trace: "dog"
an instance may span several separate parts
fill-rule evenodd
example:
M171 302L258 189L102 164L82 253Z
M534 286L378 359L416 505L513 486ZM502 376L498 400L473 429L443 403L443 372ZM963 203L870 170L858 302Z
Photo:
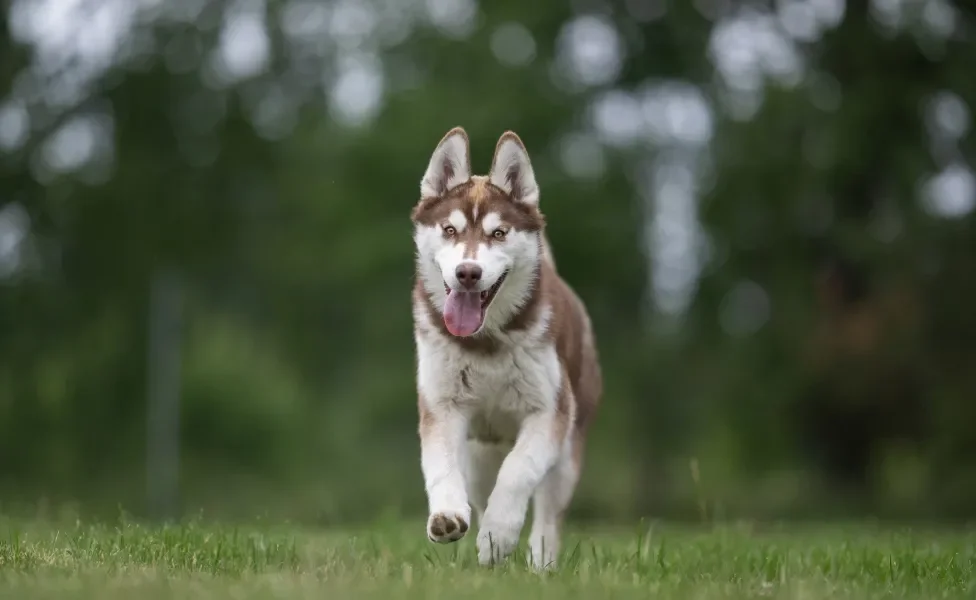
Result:
M473 507L479 521L476 545L479 564L490 565L507 558L517 546L530 500L533 504L533 522L529 540L531 564L539 568L553 567L559 550L562 521L579 479L587 431L601 398L603 382L593 329L584 303L557 273L539 204L540 192L527 150L515 132L507 131L498 140L488 176L472 175L468 135L460 126L449 131L435 148L420 185L421 198L412 211L417 270L412 298L416 360L421 464L429 508L426 533L432 543L452 543L468 532Z

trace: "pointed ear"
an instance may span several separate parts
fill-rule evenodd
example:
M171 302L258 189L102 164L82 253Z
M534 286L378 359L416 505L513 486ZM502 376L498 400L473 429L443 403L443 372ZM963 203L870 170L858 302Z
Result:
M429 164L421 182L421 194L422 198L442 196L455 187L468 181L471 176L469 145L468 137L464 129L460 127L455 127L444 136L434 151Z
M500 138L496 146L489 179L492 184L506 192L516 201L531 205L537 205L539 201L539 190L527 151L519 137L513 132L507 131Z

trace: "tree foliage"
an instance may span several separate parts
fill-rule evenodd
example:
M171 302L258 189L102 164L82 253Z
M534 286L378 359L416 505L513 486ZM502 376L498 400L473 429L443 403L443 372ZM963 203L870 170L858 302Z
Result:
M152 282L162 273L179 273L186 310L181 336L183 505L230 511L277 510L306 517L335 518L420 507L409 296L413 255L408 217L428 155L444 131L458 124L468 129L475 171L486 171L496 139L505 129L517 130L532 154L559 268L591 308L606 372L607 392L576 509L581 516L698 515L697 501L738 514L807 513L843 508L895 514L966 515L973 505L973 358L973 206L976 201L970 108L976 100L972 12L961 3L829 3L491 2L148 2L19 0L7 5L0 33L0 482L13 498L78 499L95 509L142 506Z

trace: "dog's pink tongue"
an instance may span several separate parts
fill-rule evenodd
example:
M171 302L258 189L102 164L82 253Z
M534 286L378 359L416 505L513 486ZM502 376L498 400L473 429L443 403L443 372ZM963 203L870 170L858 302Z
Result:
M476 332L482 324L482 315L480 291L468 292L451 290L447 297L444 312L444 321L447 328L452 335L459 336L469 336Z

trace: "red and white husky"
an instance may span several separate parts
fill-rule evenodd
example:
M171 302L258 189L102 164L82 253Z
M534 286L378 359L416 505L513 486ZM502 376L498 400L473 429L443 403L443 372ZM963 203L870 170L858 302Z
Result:
M449 543L461 539L469 528L472 506L478 515L477 553L482 565L507 557L516 547L531 498L535 509L530 541L532 563L539 568L553 564L558 551L561 524L579 477L586 433L602 394L602 377L590 321L583 303L557 273L544 232L544 218L538 207L540 194L527 151L516 133L507 132L499 139L488 176L472 175L467 132L455 127L437 145L421 182L421 199L412 212L417 273L413 296L422 469L429 503L427 534L432 542Z

